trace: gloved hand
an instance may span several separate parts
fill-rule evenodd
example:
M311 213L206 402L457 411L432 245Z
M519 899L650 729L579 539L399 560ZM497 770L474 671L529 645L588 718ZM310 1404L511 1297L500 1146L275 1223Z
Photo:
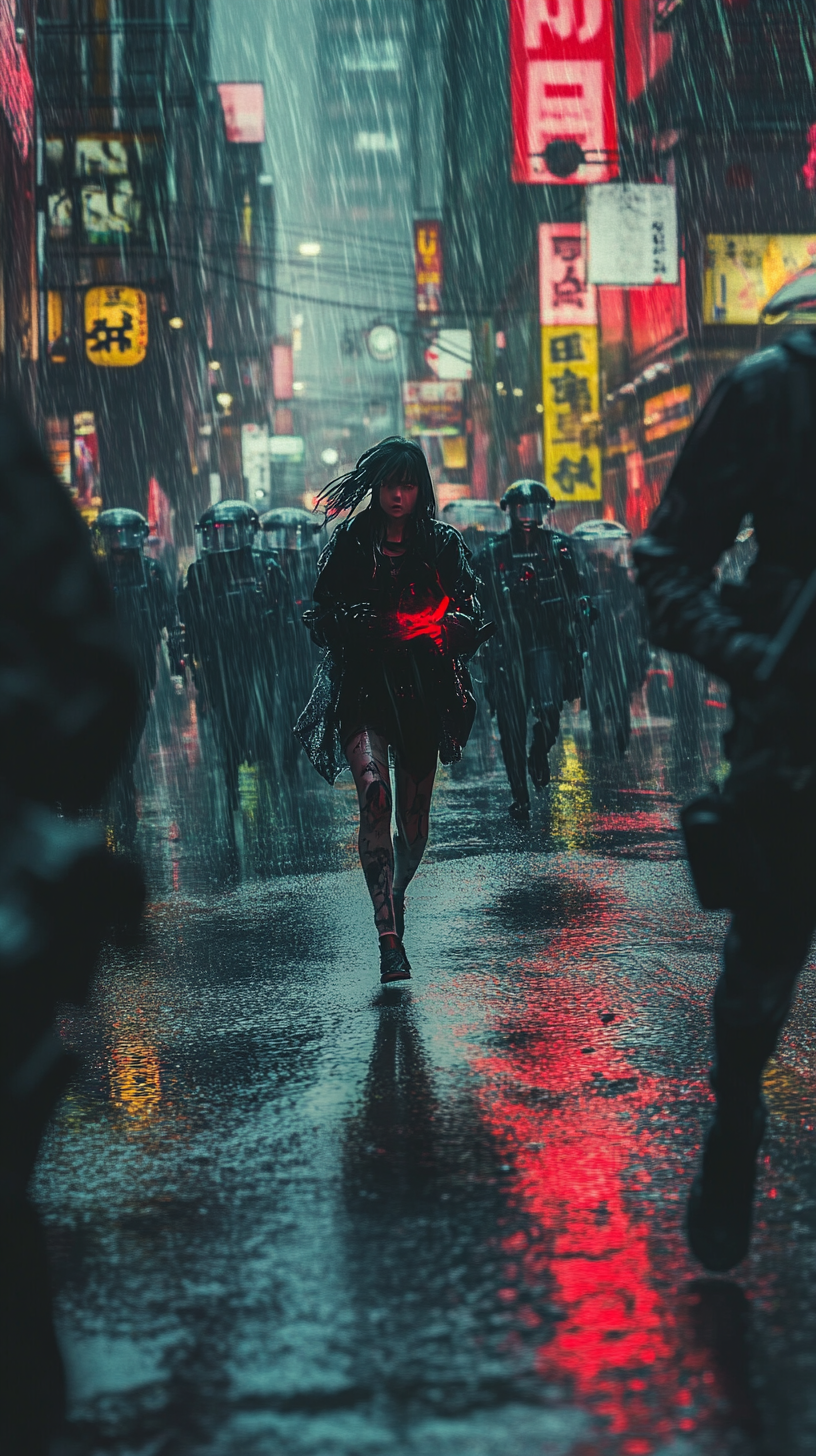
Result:
M736 693L746 696L756 696L767 690L765 685L756 681L756 672L765 655L771 639L767 634L748 632L734 632L728 640L722 652L720 661L714 669Z

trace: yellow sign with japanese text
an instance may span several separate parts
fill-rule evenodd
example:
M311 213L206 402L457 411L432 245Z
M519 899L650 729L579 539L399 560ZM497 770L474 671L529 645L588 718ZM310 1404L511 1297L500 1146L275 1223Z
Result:
M542 326L543 435L545 483L556 501L594 501L602 499L600 430L598 331L595 325Z
M86 357L94 365L111 368L130 367L140 364L146 356L148 339L148 314L147 295L142 290L124 286L93 287L86 292L84 307L84 332Z
M779 288L816 259L816 235L720 235L706 236L703 301L703 320L704 324L748 325L757 324L762 307Z

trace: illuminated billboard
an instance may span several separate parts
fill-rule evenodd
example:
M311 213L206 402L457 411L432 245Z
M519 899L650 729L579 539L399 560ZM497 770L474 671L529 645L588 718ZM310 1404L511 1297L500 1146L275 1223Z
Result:
M130 367L140 364L146 356L148 339L148 313L147 296L142 290L124 286L93 287L86 292L84 306L84 329L86 358L94 365L107 368Z
M586 253L584 230L581 223L569 223L541 224L539 228L539 309L540 323L544 326L577 325L595 324L597 320L597 291L587 283Z
M595 501L601 499L602 486L600 435L599 369L597 328L593 325L542 326L543 434L545 482L556 501Z
M403 403L406 434L412 436L426 435L447 436L462 435L464 391L462 381L409 381L403 384Z
M293 358L293 350L291 344L284 342L275 342L272 347L273 397L277 401L290 401L294 395L293 383L294 379Z
M160 152L155 138L118 133L47 137L45 146L49 236L55 241L68 240L77 232L81 243L101 247L118 246L129 239L147 238L156 219L160 190Z
M704 268L703 319L704 324L752 325L758 322L760 311L769 298L787 281L816 260L816 235L715 234L707 236Z
M25 45L17 40L17 31L20 21L16 0L0 0L0 102L18 153L22 161L27 161L32 142L34 126L34 86Z
M436 220L419 220L414 222L414 239L416 306L418 312L439 312L441 308L441 296L443 277L442 224Z
M265 137L264 91L262 83L225 83L217 85L225 121L227 143L264 143Z
M691 383L684 383L654 395L644 402L643 423L644 440L648 446L660 448L660 442L664 442L662 449L672 442L672 437L689 429L694 421L694 403Z
M614 0L510 0L510 41L511 97L514 145L512 179L520 183L568 184L606 181L618 176L615 78Z

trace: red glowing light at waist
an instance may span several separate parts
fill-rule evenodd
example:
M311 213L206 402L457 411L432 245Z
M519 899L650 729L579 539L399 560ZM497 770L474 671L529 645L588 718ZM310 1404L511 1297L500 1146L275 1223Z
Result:
M388 636L397 641L408 641L421 636L425 636L438 639L441 632L441 623L450 605L450 598L445 595L437 605L430 605L413 612L398 610L389 621Z

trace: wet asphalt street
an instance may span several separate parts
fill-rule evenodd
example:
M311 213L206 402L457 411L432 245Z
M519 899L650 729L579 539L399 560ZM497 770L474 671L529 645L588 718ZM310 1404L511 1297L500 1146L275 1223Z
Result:
M812 975L808 973L767 1085L771 1111L752 1256L735 1278L707 1278L686 1253L680 1219L707 1112L708 1010L723 919L698 911L680 854L676 803L717 766L716 751L692 770L666 724L641 725L622 765L593 760L580 717L567 727L551 788L536 802L529 832L511 826L492 736L483 730L463 767L442 773L429 853L409 896L406 941L415 972L409 989L380 990L371 915L355 852L354 795L349 781L330 792L305 765L286 804L246 772L241 853L230 856L220 795L206 771L206 736L180 717L168 737L153 728L143 756L141 848L152 884L147 939L137 954L108 956L88 1011L66 1010L62 1031L85 1061L44 1148L35 1185L52 1254L60 1333L70 1377L73 1448L83 1456L691 1456L797 1456L816 1451L816 1121Z

